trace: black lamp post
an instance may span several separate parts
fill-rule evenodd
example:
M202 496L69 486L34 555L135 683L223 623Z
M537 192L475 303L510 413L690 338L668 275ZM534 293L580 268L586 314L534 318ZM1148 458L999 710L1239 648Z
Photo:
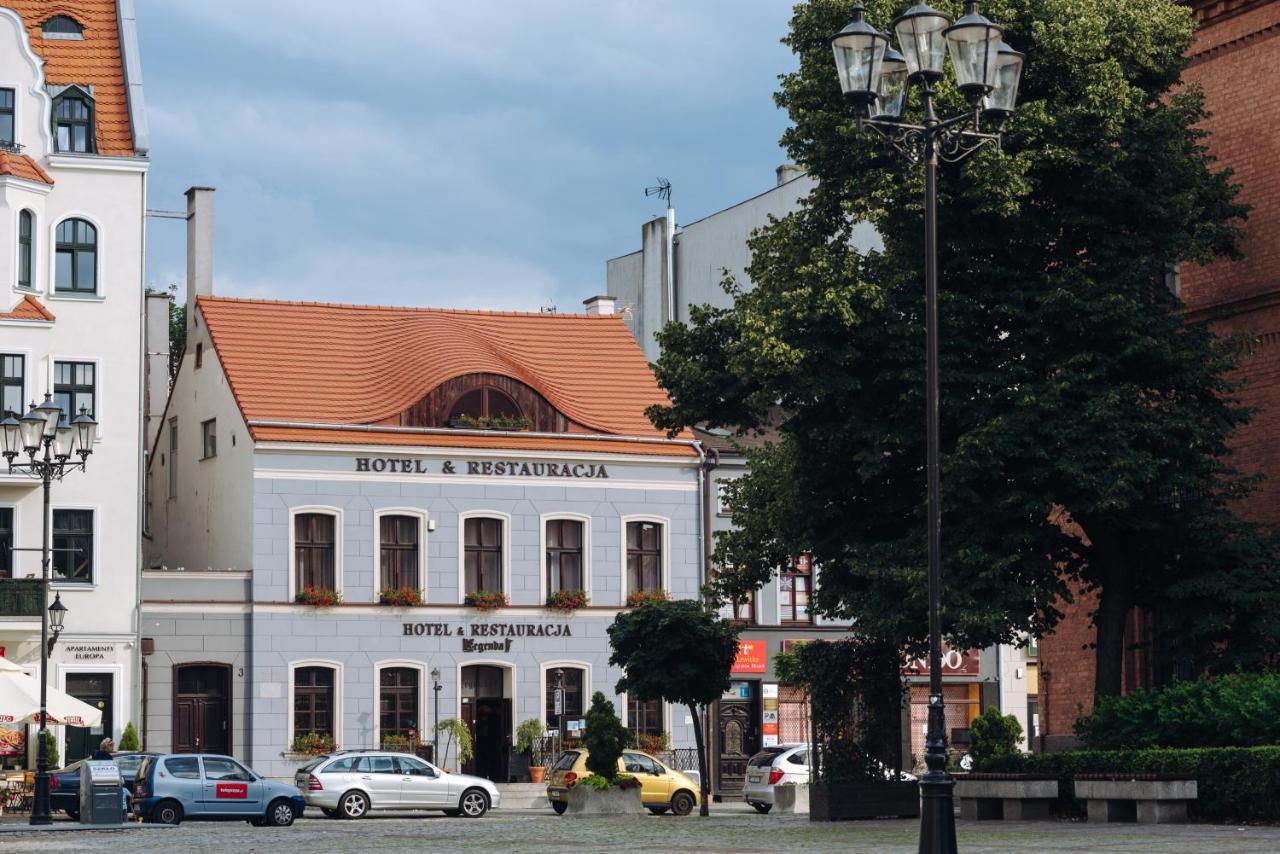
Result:
M52 481L61 480L67 472L85 468L95 440L97 424L84 407L71 423L63 423L63 410L47 394L39 407L33 403L29 412L20 419L9 416L0 422L0 451L7 461L9 472L21 472L41 481L43 486L42 584L43 598L47 602L51 565L50 494ZM66 608L56 595L54 603L41 611L41 642L42 664L40 686L40 727L38 737L37 770L30 825L46 825L52 822L49 797L49 775L47 745L47 695L49 655L63 624ZM14 462L24 452L29 459L24 462ZM52 625L54 637L48 636Z
M433 668L430 675L433 682L434 712L433 743L432 759L438 765L444 766L438 752L439 742L439 695L442 687L440 681L441 674L439 668Z
M977 0L967 0L964 15L957 21L923 3L911 6L892 23L902 53L889 49L890 38L864 20L865 7L854 6L854 20L832 39L839 81L846 100L856 108L859 128L870 128L888 141L913 164L925 164L926 425L927 442L929 651L930 690L926 742L927 771L921 779L922 813L919 852L956 852L953 800L954 781L946 771L947 742L941 676L941 572L939 442L937 208L936 178L939 160L955 164L987 144L999 149L1001 127L1013 111L1024 57L1003 43L1003 29L980 14ZM934 98L949 52L959 87L972 109L942 121L935 115ZM920 92L923 123L914 125L901 120L913 84ZM984 119L991 131L983 132Z

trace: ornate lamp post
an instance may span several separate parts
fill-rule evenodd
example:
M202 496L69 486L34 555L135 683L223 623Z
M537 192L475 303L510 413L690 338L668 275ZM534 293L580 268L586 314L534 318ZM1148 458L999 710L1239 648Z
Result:
M854 6L854 20L832 39L839 82L847 102L856 108L859 128L869 128L888 141L913 164L924 164L926 340L929 649L930 689L926 743L927 773L921 778L922 812L919 852L956 852L952 789L954 782L945 769L947 740L942 692L940 594L941 576L938 359L937 174L939 160L955 164L987 144L999 149L1001 127L1014 110L1024 57L1003 43L1003 29L980 14L977 0L967 0L964 14L957 22L923 2L912 6L891 23L902 53L890 49L890 38L864 20L865 7ZM949 52L959 87L972 109L945 120L935 114L936 86L942 77ZM920 91L922 124L906 123L902 118L912 86Z
M440 681L441 674L439 668L433 668L430 675L433 683L434 711L433 743L432 760L438 765L444 766L438 752L439 742L439 695L442 687Z
M51 483L62 479L67 472L85 468L95 440L97 423L84 407L71 423L63 423L63 410L47 394L39 407L33 403L29 412L20 419L9 417L0 422L0 451L7 461L9 472L22 472L43 482L42 588L46 602L50 580L51 560L50 499ZM40 686L40 723L34 800L30 820L31 825L51 824L47 743L47 707L48 659L67 610L57 596L53 604L41 610L41 642L42 664ZM15 461L24 452L29 459L23 463ZM49 636L52 623L54 638Z

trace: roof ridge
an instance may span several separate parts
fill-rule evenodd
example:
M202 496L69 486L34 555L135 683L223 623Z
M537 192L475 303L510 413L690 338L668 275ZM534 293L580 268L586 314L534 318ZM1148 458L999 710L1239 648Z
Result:
M583 312L554 312L451 308L430 306L401 306L364 303L348 303L325 301L274 299L254 297L240 297L217 295L199 295L196 301L201 302L254 304L272 306L291 306L370 310L418 314L431 313L454 314L472 316L496 316L587 319L605 318L622 319L622 314L606 315L595 315Z

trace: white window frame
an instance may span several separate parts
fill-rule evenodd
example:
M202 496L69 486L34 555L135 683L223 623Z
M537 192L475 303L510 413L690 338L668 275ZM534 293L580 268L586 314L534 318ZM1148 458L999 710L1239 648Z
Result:
M105 244L105 234L102 223L95 217L77 209L64 212L49 224L48 244L54 251L46 254L46 262L48 289L43 293L47 300L81 301L96 302L105 300L106 259ZM94 227L97 235L96 252L95 288L92 293L82 292L58 291L56 284L57 245L56 232L59 224L71 219L82 219Z
M217 454L217 434L216 417L203 420L201 423L201 461L216 458ZM206 430L212 424L213 432L213 442L214 448L212 454L208 453L208 446Z
M343 749L345 722L343 717L344 683L344 663L335 660L313 659L291 661L288 666L287 701L286 713L287 723L284 751L291 750L295 734L295 696L296 670L305 667L326 667L334 670L334 736L336 749Z
M474 518L496 518L502 522L502 573L503 593L510 599L512 595L511 582L511 556L512 546L511 542L512 522L511 514L502 511L481 509L459 512L457 524L458 548L457 556L458 566L458 575L457 600L458 604L465 604L465 521Z
M671 520L667 517L650 514L629 514L620 517L620 540L621 606L625 607L627 599L631 593L627 569L627 525L633 522L648 522L662 525L662 546L661 589L670 595L671 533Z
M716 500L716 515L722 517L732 517L732 512L725 499L725 486L737 478L723 478L715 480L716 486L715 498Z
M179 448L177 438L179 437L177 417L172 417L168 420L165 428L168 432L167 451L167 467L166 478L167 500L173 500L177 498L178 490L178 474L177 463Z
M419 508L403 507L385 507L374 510L373 531L374 552L373 556L374 570L372 601L377 602L382 587L381 580L381 520L383 516L411 516L418 520L419 527L418 561L419 565L419 589L425 604L428 600L428 568L427 564L428 516L427 512Z
M573 512L551 512L541 514L539 524L539 547L538 560L540 597L538 605L545 605L549 594L546 560L547 548L547 524L552 521L561 520L569 520L581 522L583 526L582 548L583 554L583 589L590 601L592 589L592 516Z
M417 670L419 674L418 699L420 719L428 716L430 710L427 704L428 683L430 679L428 665L424 662L405 659L390 659L375 662L373 668L373 747L380 750L381 729L380 678L382 669L393 668L403 668ZM418 733L422 743L432 740L424 736L434 735L429 726L424 727L422 719L418 723Z
M96 356L69 355L60 353L58 354L49 354L46 359L46 389L51 396L54 392L55 384L56 363L63 362L93 363L95 371L94 393L95 401L95 410L93 416L97 422L95 444L95 449L105 439L106 407L105 379L103 371L102 359ZM73 419L79 413L69 413L68 418Z
M583 692L583 717L590 708L593 691L593 677L591 664L585 661L577 660L563 659L544 662L540 663L539 692L540 703L538 709L538 719L543 721L545 727L545 718L548 698L547 681L549 674L556 669L576 669L584 671Z
M344 509L339 507L323 505L304 505L289 508L288 529L288 602L293 603L298 592L296 574L296 534L295 517L300 514L318 513L335 516L335 534L334 538L335 560L335 592L341 594L343 590L344 562L343 558L344 532Z
M100 505L91 503L55 502L49 508L49 527L51 542L54 535L53 515L56 510L87 510L93 513L92 535L93 539L93 549L90 581L86 582L60 581L53 575L52 556L50 566L50 587L59 590L81 590L98 588L99 583L102 546L101 542L102 526L102 513Z
M0 354L12 356L21 356L23 360L23 371L22 392L19 405L25 409L29 404L34 396L34 387L31 381L31 373L34 365L34 361L31 350L27 348L0 346Z
M662 731L669 735L674 745L674 735L671 724L671 710L672 704L664 700L660 700L662 723ZM617 696L621 703L621 712L619 716L624 726L629 729L631 725L629 707L629 693L625 692Z
M38 232L42 217L35 208L27 204L18 203L15 210L13 229L14 264L13 271L13 289L16 293L37 295L41 294L39 270L39 251L40 243ZM22 287L19 282L20 272L20 240L21 214L24 210L32 214L32 233L31 282L30 287ZM16 133L17 107L15 95L15 135ZM9 88L5 84L0 83L0 88Z

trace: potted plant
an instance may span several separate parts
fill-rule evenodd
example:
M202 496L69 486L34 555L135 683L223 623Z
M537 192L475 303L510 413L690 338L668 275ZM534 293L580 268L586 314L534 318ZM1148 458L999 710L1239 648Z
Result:
M588 751L586 765L590 774L575 781L569 788L566 815L591 815L644 814L639 783L634 777L618 773L619 761L630 734L615 713L613 704L599 691L593 695L591 707L585 715L586 729L583 741Z
M423 603L421 592L418 588L404 587L402 588L383 588L378 595L380 604L396 607L420 607Z
M382 735L381 740L382 749L386 750L409 753L414 753L418 747L419 741L416 731L411 728L402 733L391 733Z
M562 590L549 595L546 604L550 610L565 613L571 613L586 606L588 602L587 594L582 590Z
M458 429L513 431L528 431L532 423L529 418L522 416L476 416L462 415L449 419L449 426Z
M291 744L291 752L296 754L313 755L322 755L331 753L337 749L336 740L331 734L314 732L296 734Z
M626 601L627 607L639 607L643 605L670 601L670 595L664 590L656 590L652 591L634 591L629 594Z
M341 604L342 600L341 594L331 589L308 586L299 591L294 598L296 602L319 608L335 606Z
M464 602L481 612L492 612L508 605L509 601L505 593L492 591L479 591L466 595Z
M436 764L440 764L446 772L451 772L452 768L443 766L443 759L449 755L450 749L456 741L457 747L456 758L459 768L470 761L474 754L470 731L464 722L456 718L449 718L439 722L435 728L436 733L443 733L446 737L444 749Z
M529 777L532 783L541 783L545 781L546 767L542 765L534 765L532 761L533 747L545 734L545 729L542 720L538 718L531 718L524 721L517 727L515 748L517 754L523 756L528 764Z

